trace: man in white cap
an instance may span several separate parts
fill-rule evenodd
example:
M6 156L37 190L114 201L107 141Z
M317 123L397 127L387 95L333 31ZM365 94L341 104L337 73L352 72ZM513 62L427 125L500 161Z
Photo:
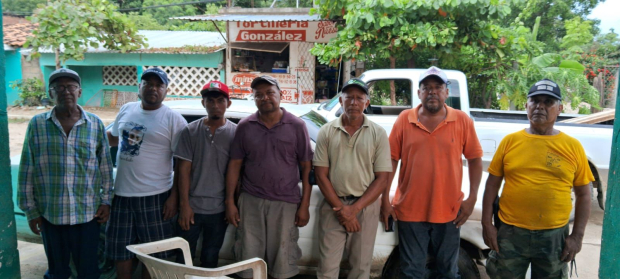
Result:
M420 76L418 93L421 103L418 107L403 111L397 119L389 137L393 169L396 170L399 161L401 161L397 192L390 206L388 186L382 197L381 217L386 226L389 215L398 221L399 247L401 264L400 278L424 278L428 253L436 259L436 270L442 278L459 278L457 263L460 240L460 226L464 224L473 210L482 173L482 150L476 134L472 120L463 112L449 107L445 103L449 93L447 86L449 82L445 73L441 69L432 66ZM467 200L461 190L463 165L462 160L463 155L466 159L469 168L470 190Z

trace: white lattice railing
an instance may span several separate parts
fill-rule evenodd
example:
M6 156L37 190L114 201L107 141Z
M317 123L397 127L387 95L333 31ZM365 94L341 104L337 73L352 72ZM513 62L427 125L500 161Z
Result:
M200 91L203 85L210 81L216 80L220 80L220 69L216 68L190 67L162 66L157 66L167 73L170 82L168 86L168 95L189 96L200 96ZM154 67L155 66L144 66L143 70Z
M134 66L103 66L103 85L118 85L133 86L137 85L137 68Z

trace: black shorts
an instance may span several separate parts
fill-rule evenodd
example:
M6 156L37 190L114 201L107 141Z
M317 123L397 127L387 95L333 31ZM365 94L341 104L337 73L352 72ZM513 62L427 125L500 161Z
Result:
M170 193L168 191L160 194L142 197L124 197L116 195L113 199L110 218L107 224L106 231L106 254L108 258L118 261L127 260L135 257L135 255L127 250L125 246L136 244L157 241L173 237L174 228L171 220L163 221L163 207ZM156 257L164 259L175 255L175 251L166 251L152 255Z

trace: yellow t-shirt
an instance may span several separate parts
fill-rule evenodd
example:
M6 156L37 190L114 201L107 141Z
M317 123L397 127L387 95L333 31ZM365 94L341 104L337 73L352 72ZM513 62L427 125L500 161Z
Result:
M533 230L552 229L562 227L568 223L570 212L572 208L571 195L572 187L587 185L595 179L590 169L585 152L579 141L561 132L557 135L545 136L529 134L524 130L508 135L502 140L495 154L488 171L492 175L505 177L505 184L501 195L499 217L505 223L518 227Z

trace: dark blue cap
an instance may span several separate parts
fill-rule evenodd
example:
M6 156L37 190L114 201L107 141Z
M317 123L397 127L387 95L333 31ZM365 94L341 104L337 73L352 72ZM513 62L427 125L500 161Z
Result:
M547 79L542 79L544 80L539 81L531 87L528 93L527 98L539 95L547 95L555 98L562 101L561 91L557 83L551 80Z
M169 82L166 72L159 68L155 67L148 69L142 73L141 80L144 80L144 78L150 75L154 75L160 78L161 81L167 86L168 86Z

